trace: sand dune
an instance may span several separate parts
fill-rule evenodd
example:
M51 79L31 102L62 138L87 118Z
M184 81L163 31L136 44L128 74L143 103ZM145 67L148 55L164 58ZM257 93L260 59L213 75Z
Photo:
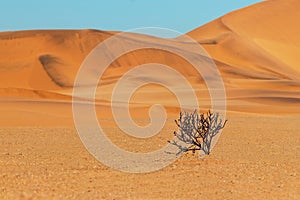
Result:
M207 45L206 48L213 57L227 64L235 66L240 66L240 68L248 68L267 75L271 75L275 78L290 78L299 79L299 62L296 62L295 51L299 46L300 42L299 33L299 26L294 24L294 19L299 19L300 15L297 11L300 6L299 2L294 0L290 1L274 0L276 1L269 1L245 8L228 14L214 21L188 33L192 37L200 42L203 40L213 40L218 44L214 45Z
M186 34L199 42L205 48L215 61L221 73L224 80L228 97L228 111L270 113L270 108L266 105L273 105L272 112L299 113L300 95L300 72L298 55L300 43L299 32L299 26L293 24L293 19L300 18L298 10L300 6L299 1L288 1L278 0L269 1L245 8L228 14ZM7 97L53 99L70 99L75 78L82 61L98 43L115 34L115 32L109 32L93 30L76 30L72 31L58 30L54 31L32 31L6 32L0 33L0 96ZM197 74L187 62L177 56L162 51L140 50L123 56L114 62L101 79L101 84L106 86L98 91L104 92L105 100L109 101L109 91L123 74L130 69L138 65L153 62L165 64L174 68L187 77L195 88L202 88L206 86L194 76ZM129 38L123 38L127 41L140 43L147 42L166 45L173 45L166 39L161 39L133 33ZM153 94L153 99L158 99L154 88L147 90ZM173 105L174 98L165 104ZM176 41L184 43L179 36ZM48 95L38 95L37 90L40 94L44 93ZM163 75L157 73L158 78ZM244 107L248 104L249 110Z

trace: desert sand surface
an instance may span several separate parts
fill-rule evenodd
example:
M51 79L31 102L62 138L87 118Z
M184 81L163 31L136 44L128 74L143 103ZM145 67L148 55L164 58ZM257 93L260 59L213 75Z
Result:
M136 199L221 199L298 199L300 186L299 179L299 145L300 139L299 135L298 116L269 116L241 115L228 117L229 121L228 125L210 156L202 159L192 154L186 154L173 164L159 171L145 174L130 174L111 169L100 163L89 154L83 146L74 128L66 127L17 127L1 128L1 166L0 170L1 176L1 199ZM163 141L167 140L170 135L161 134L150 141L153 146L149 147L142 142L138 142L119 136L113 136L114 141L119 140L118 146L132 151L141 149L160 148L155 145L163 145ZM167 123L166 133L172 132L174 128L173 123ZM118 129L109 127L110 133L117 135Z
M259 3L230 13L186 34L204 47L216 64L222 76L227 96L227 116L228 122L210 156L200 159L191 153L186 153L175 162L164 169L150 173L134 174L122 172L112 169L99 162L86 150L79 137L74 126L72 110L72 94L76 77L82 63L88 54L101 42L110 37L115 36L119 32L92 30L48 30L5 32L0 32L0 199L192 199L300 199L300 125L300 62L298 58L300 51L300 26L298 26L300 2L296 0L273 0ZM154 84L145 86L136 91L130 100L130 114L138 125L146 125L150 122L148 111L152 104L163 104L168 116L165 126L156 136L146 139L134 138L122 132L114 120L110 106L112 92L118 81L127 71L138 65L149 63L159 63L171 66L187 78L195 90L202 112L211 107L210 95L204 80L187 61L178 56L165 51L149 49L144 49L125 54L113 62L104 73L96 90L95 99L95 108L99 122L112 142L121 148L133 152L150 152L164 146L173 136L173 131L177 129L174 121L178 116L180 109L176 96L165 88ZM148 43L165 46L171 49L180 44L185 45L186 41L183 36L171 39L166 39L132 33L124 37L118 47L123 48L127 43L134 44ZM153 71L153 79L163 79L169 84L180 86L179 82L158 71ZM142 75L134 78L132 83L138 83L143 79ZM73 97L75 101L89 102L92 100ZM109 52L105 52L107 57L113 56ZM90 87L84 85L82 91ZM94 71L90 71L91 79Z

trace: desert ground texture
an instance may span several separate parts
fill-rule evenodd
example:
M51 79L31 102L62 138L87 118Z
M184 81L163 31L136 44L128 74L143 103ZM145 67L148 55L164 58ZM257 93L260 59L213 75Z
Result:
M92 100L72 96L74 88L79 88L83 94L89 89L90 85L75 85L76 76L83 61L98 44L113 36L117 36L120 32L112 31L86 30L46 30L7 32L0 32L0 199L193 199L300 199L300 59L300 29L298 25L300 4L299 0L269 0L232 12L185 34L203 47L217 66L224 83L227 107L226 114L227 123L216 145L209 156L202 159L198 158L197 154L185 153L175 162L160 170L147 173L127 173L113 169L96 160L88 151L80 139L73 120L72 100L89 104ZM200 111L206 112L211 107L210 92L203 77L199 76L191 64L179 56L162 50L148 49L141 49L122 55L112 63L103 74L95 90L94 102L97 119L109 139L119 147L130 152L141 153L149 152L162 148L173 136L173 131L178 130L174 120L178 118L180 107L175 94L160 85L154 84L145 85L137 90L130 99L129 108L132 119L139 125L143 126L150 123L148 112L152 104L162 104L168 116L165 125L157 135L144 139L132 137L122 132L115 121L110 107L111 97L118 80L127 72L136 66L148 63L160 63L174 68L188 80L195 91L199 101ZM118 43L118 48L125 48L128 44L133 45L146 43L174 49L179 45L185 46L187 42L185 35L170 39L166 39L139 34L129 33ZM170 85L180 87L181 83L172 77L158 71L153 71L153 81L159 79ZM145 74L137 74L132 80L131 84L139 83L145 78ZM89 80L95 80L93 68L85 74ZM204 66L207 61L206 53L203 57ZM106 57L113 57L109 52L105 52ZM125 102L119 102L118 106L122 107Z

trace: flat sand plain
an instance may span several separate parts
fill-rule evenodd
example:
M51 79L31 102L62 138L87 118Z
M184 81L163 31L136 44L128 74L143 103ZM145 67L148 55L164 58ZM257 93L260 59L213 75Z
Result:
M233 114L228 116L229 121L211 155L202 159L191 153L183 155L178 161L159 171L145 174L131 174L114 170L100 163L85 149L78 136L74 127L9 127L0 129L0 199L7 199L189 199L193 198L198 199L300 199L300 193L300 153L299 115L274 116L266 115ZM125 143L119 145L128 148L145 149L150 143L146 140L137 143L127 140ZM166 141L168 137L162 134L157 136L157 140ZM166 126L171 132L175 127L170 121ZM117 129L113 127L109 130Z

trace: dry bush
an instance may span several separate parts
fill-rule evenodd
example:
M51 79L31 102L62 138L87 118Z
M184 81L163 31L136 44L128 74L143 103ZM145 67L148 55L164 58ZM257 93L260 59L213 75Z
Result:
M227 120L223 122L219 117L219 113L213 113L209 111L205 114L204 113L198 114L197 109L191 113L185 112L181 112L179 119L174 121L178 127L178 131L174 131L174 135L176 136L176 140L167 141L171 144L176 146L179 150L177 154L178 155L185 152L191 151L195 154L195 151L203 151L206 155L210 154L212 140L226 124Z

